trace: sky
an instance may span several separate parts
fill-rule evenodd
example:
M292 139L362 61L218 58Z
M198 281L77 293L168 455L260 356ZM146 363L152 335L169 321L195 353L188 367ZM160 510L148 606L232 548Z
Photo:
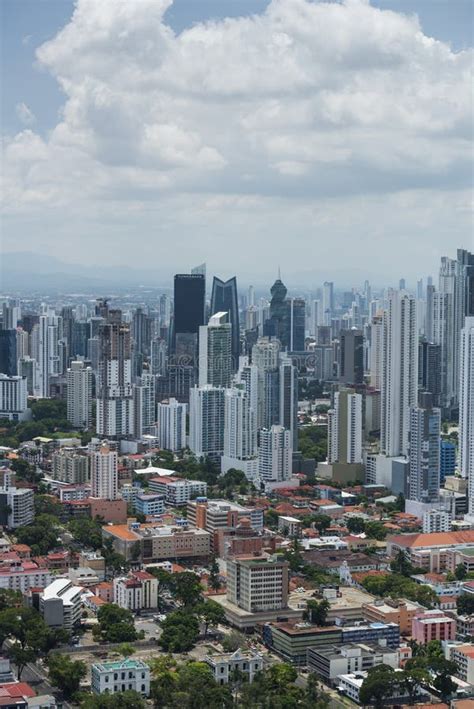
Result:
M280 268L287 284L310 284L329 277L347 287L368 277L379 284L436 273L441 255L454 256L457 247L474 248L472 208L472 47L473 3L469 0L344 0L340 2L308 0L56 0L0 0L4 78L1 91L4 191L1 227L3 252L27 252L83 267L130 267L159 273L183 271L202 261L223 277L236 273L246 282L262 283Z

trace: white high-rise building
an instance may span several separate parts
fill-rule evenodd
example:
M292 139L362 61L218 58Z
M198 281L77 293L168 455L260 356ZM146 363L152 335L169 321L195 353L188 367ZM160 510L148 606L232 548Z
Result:
M28 356L30 351L29 346L29 337L28 332L21 328L17 328L16 335L16 339L17 361Z
M92 388L93 372L91 367L86 367L83 361L73 361L70 368L67 371L67 418L74 427L87 429L91 426L92 404Z
M380 315L376 315L373 319L370 328L370 354L369 358L370 380L370 385L374 388L380 390L382 385L382 370L383 348L383 317Z
M231 383L232 371L232 327L228 320L228 312L220 312L213 315L209 320L208 325L199 326L199 386L211 385L217 387L229 387Z
M224 399L225 420L224 429L224 455L233 458L245 459L246 458L255 457L257 453L257 433L255 417L255 413L250 404L250 399L243 385L225 390Z
M92 451L90 455L91 485L91 497L106 499L111 500L119 499L118 486L118 460L116 451L110 449L108 445L104 443L99 450Z
M459 467L461 475L468 479L468 489L469 511L470 516L474 517L474 317L466 317L465 325L461 332L460 359L459 422Z
M381 451L387 456L391 457L408 454L410 407L416 405L418 381L418 336L416 299L405 291L390 291L388 299L388 306L383 317L383 348L381 402Z
M312 300L311 305L309 323L309 333L311 337L316 337L317 331L318 326L323 325L322 308L320 300Z
M155 377L150 374L141 374L140 383L135 385L133 389L134 407L134 416L135 438L139 438L145 434L150 433L152 426L156 423L155 388Z
M37 377L38 369L36 360L29 357L24 357L18 360L18 375L26 378L28 395L37 395Z
M7 303L3 303L2 310L2 330L13 330L17 328L18 323L21 318L21 307L19 301L14 301Z
M189 407L190 424L189 447L197 458L208 457L216 462L220 461L224 447L224 398L225 388L207 386L201 387L195 387L190 390L190 403Z
M250 406L254 413L255 417L257 416L258 404L258 369L255 364L249 364L248 357L242 355L239 359L239 368L236 377L236 383L244 386L250 400ZM257 422L255 418L255 426Z
M283 427L275 425L268 429L262 429L259 434L259 476L263 482L278 482L287 480L291 477L292 469L292 455L293 453L291 432Z
M342 389L334 395L334 408L328 412L328 463L339 463L362 464L362 396L351 389Z
M160 447L174 452L186 448L186 414L187 404L178 402L175 398L170 398L169 401L165 401L158 404L158 438Z
M323 287L323 317L325 325L331 325L332 318L334 309L334 286L333 282L324 282Z
M37 384L38 396L42 398L48 398L50 394L50 376L59 374L60 368L60 359L58 342L60 338L61 318L55 315L53 311L46 309L44 313L39 317L39 323L33 327L32 342L32 354L37 363L38 368L37 375Z
M18 422L28 420L31 416L31 411L27 406L27 398L28 394L27 387L27 379L21 376L10 376L0 373L0 419L6 419Z
M164 376L166 372L167 356L167 345L165 340L161 338L154 338L151 342L151 373L154 375Z

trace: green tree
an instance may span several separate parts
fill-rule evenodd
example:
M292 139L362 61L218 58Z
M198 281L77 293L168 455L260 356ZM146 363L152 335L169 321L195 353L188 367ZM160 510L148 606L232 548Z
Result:
M166 591L170 591L173 587L173 574L161 568L151 568L150 571L158 580L157 593L157 604L158 610L162 610L163 600L163 596Z
M177 663L171 656L154 657L151 663L152 680L151 683L151 696L154 701L154 705L156 709L163 709L172 705L173 699L176 695L178 682L178 675L176 671Z
M126 643L137 639L137 635L132 614L129 610L121 608L115 604L109 603L103 605L99 610L97 615L98 621L96 636L103 641L118 643Z
M206 638L209 626L215 627L225 622L225 612L222 606L213 600L208 600L201 603L196 608L198 616L205 626L204 635Z
M347 520L346 526L350 533L359 534L365 532L365 522L363 518L359 517L352 517Z
M221 643L223 648L225 652L235 652L237 649L246 647L246 640L245 636L237 631L233 630L223 638Z
M461 593L457 599L456 605L458 614L463 615L470 615L474 614L474 594Z
M26 481L32 483L36 484L42 479L42 475L36 472L36 466L29 463L25 460L21 458L17 458L10 463L10 467L13 471L18 479Z
M306 690L306 696L305 698L309 709L325 709L329 706L330 700L330 696L320 689L318 677L315 673L311 672L308 676Z
M387 529L383 525L380 521L371 521L366 523L365 532L369 539L374 539L379 541L383 541L386 537L388 533Z
M410 705L416 704L415 703L416 696L423 685L429 682L430 676L426 668L416 666L404 670L402 674L401 685L406 692L410 699Z
M8 656L10 660L16 667L18 680L20 680L24 669L29 663L34 663L37 659L37 653L32 648L22 647L20 643L15 643L8 648Z
M190 650L194 645L199 635L199 623L196 617L184 610L179 610L169 614L162 624L162 633L158 642L165 652L184 652Z
M21 592L9 590L10 589L0 589L0 611L10 608L18 607L22 605L23 599Z
M202 589L198 575L192 572L184 571L173 576L173 581L172 592L177 601L184 607L187 608L194 606L201 600L202 594Z
M83 546L91 547L95 550L99 549L102 545L102 528L101 524L94 520L84 517L80 517L70 521L68 526L71 533L76 541Z
M79 691L81 680L87 675L87 669L85 663L81 661L74 661L68 655L54 654L50 654L47 660L50 682L61 690L66 698L71 698Z
M325 598L319 602L311 599L307 601L307 606L306 610L304 614L304 618L315 624L319 626L324 626L326 622L328 612L330 608L330 604Z
M386 701L394 692L397 685L397 681L393 668L383 664L369 669L367 675L362 684L359 695L359 700L361 704L372 704L377 709L382 709Z
M332 520L329 516L325 515L314 515L312 518L312 523L317 530L318 530L320 534L323 534L328 527L332 525Z
M456 579L459 580L463 580L466 578L467 574L464 564L461 563L456 566L454 574Z
M413 569L404 552L401 548L397 553L394 559L390 562L390 567L392 571L399 574L403 576L409 576L413 573Z

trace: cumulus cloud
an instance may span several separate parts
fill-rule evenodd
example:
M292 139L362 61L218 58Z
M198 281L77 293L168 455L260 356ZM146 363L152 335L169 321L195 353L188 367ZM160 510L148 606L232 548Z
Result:
M285 214L308 218L314 204L337 200L336 214L354 208L355 200L385 200L393 206L392 196L412 190L420 191L417 198L432 203L437 194L467 188L470 169L471 106L470 99L472 52L455 53L445 44L425 35L416 17L373 8L367 1L315 2L308 0L272 0L264 14L197 24L177 35L166 25L165 14L173 0L102 0L79 0L71 20L54 38L37 49L37 61L57 79L66 96L61 118L45 140L26 130L7 144L6 163L11 212L25 213L35 205L56 207L88 202L99 222L107 218L99 205L114 202L117 211L145 209L156 199L161 208L160 220L175 201L190 208L189 218L199 220L210 203L219 236L205 242L213 249L228 229L229 199L234 213L241 212L248 230L278 205L285 204ZM453 223L453 239L461 238L466 216ZM325 234L342 234L332 221L322 226ZM24 124L33 116L25 104L21 104ZM279 243L287 236L275 225L274 239ZM155 218L150 210L150 229Z
M28 126L33 125L36 121L36 117L29 107L23 102L17 104L15 108L17 116L23 125Z

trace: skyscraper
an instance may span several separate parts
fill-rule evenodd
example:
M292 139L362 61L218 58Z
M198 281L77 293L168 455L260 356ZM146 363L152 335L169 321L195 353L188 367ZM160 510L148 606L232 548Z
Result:
M323 319L325 325L331 325L331 322L334 311L334 286L333 282L324 282L323 287Z
M167 401L164 401L158 404L158 438L160 447L175 452L186 448L186 404L178 402L175 398L171 398Z
M347 384L362 384L364 380L364 337L362 331L355 329L342 330L340 336L340 357L339 378L340 382Z
M305 348L306 305L304 298L292 298L287 301L288 312L287 317L287 332L286 339L287 345L290 351L295 351L302 352Z
M265 321L263 331L264 335L270 337L278 339L284 348L288 345L287 339L288 329L287 321L288 317L288 308L286 299L287 289L279 277L273 285L271 289L271 298L269 314L269 318Z
M465 325L461 332L460 360L459 427L459 467L461 475L468 479L469 514L474 517L474 316L468 316L465 321Z
M388 300L388 307L383 316L383 350L381 400L381 450L388 457L407 455L410 417L410 407L416 405L418 378L418 335L416 301L414 297L403 291L391 291Z
M178 355L182 354L195 357L197 353L197 342L199 327L204 324L205 302L205 278L203 274L198 273L194 274L177 274L174 278L174 308L173 331L173 351Z
M111 500L119 499L118 486L118 467L117 452L111 449L107 444L103 444L99 450L92 451L90 455L91 483L91 497Z
M240 330L238 301L237 282L236 277L224 281L214 276L212 288L211 303L211 313L228 312L228 322L230 323L232 332L231 337L232 367L233 372L237 369L240 352Z
M426 341L421 341L419 345L419 388L432 394L434 407L440 407L441 399L441 345Z
M91 367L86 367L83 361L72 361L70 367L67 371L67 417L69 421L74 427L87 429L91 426L92 404L92 391L93 373Z
M374 388L380 390L382 385L382 371L383 349L383 319L382 315L375 315L370 326L370 349L369 358L370 380L370 385Z
M32 340L36 348L32 353L38 364L38 391L40 397L45 398L50 397L50 379L52 375L57 375L59 371L60 360L58 343L61 335L61 318L55 315L53 311L46 308L39 318L39 323L33 327L33 335Z
M152 427L156 421L155 398L155 379L154 375L143 373L133 388L134 414L134 432L135 438L141 438L143 435L151 432Z
M410 423L408 461L408 499L427 503L436 501L439 497L440 477L440 435L441 413L439 408L433 408L433 396L429 393L423 391L420 395L419 405L410 407Z
M231 325L228 321L228 314L224 312L216 312L209 320L208 325L199 326L199 386L210 385L219 387L229 387L232 375L232 332Z
M258 475L257 443L256 413L251 406L251 399L243 383L226 390L224 397L224 447L221 462L221 471L226 472L231 468L242 470L251 482L256 482Z
M128 324L120 322L119 316L113 315L113 322L104 323L99 330L99 363L97 381L97 434L109 438L132 436L134 432L133 419L133 397L130 328Z
M164 339L157 337L152 339L151 344L151 373L155 375L163 376L166 374L167 354L168 350L166 342Z
M334 408L328 412L328 463L362 464L362 395L357 393L352 389L341 389L334 395Z
M291 477L292 469L292 459L293 453L291 439L291 433L282 426L275 425L268 429L261 429L259 436L259 476L263 482L279 482L287 480Z
M252 349L252 364L257 367L258 375L258 399L257 422L258 428L270 428L273 424L277 424L279 420L279 364L280 344L278 340L263 337L259 339Z
M190 424L189 447L197 458L209 458L216 463L220 462L224 447L224 395L225 389L208 385L201 387L195 387L190 390L190 406L189 410Z
M9 376L15 376L17 373L17 331L14 329L2 329L0 332L0 372Z
M280 356L279 373L279 422L281 426L290 431L293 451L298 450L298 376L297 369L293 364L291 358L284 354Z

